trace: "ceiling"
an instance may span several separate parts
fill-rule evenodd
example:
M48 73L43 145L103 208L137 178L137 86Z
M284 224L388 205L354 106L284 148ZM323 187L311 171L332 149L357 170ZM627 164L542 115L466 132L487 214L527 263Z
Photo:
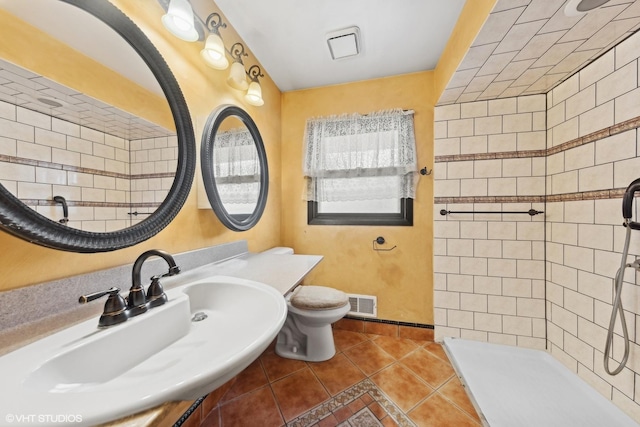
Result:
M465 0L320 0L314 1L282 0L257 1L253 0L216 0L214 1L282 92L390 76L434 69L464 5ZM332 61L325 34L351 26L359 27L363 49L359 55Z
M18 106L50 116L129 140L134 140L167 136L176 134L153 123L91 97L23 68L0 59L0 100ZM56 103L53 109L51 102Z
M313 2L294 0L215 0L216 4L279 88L286 91L338 84L434 69L466 0L324 0ZM540 93L545 93L640 28L640 0L611 0L600 8L578 17L565 16L564 9L569 0L499 0L447 86L438 103L445 104ZM147 67L131 66L142 62L124 41L115 40L94 21L82 26L76 16L80 11L58 11L50 7L76 9L61 2L46 0L0 0L0 6L42 28L62 40L73 41L77 49L110 66L136 82L154 82ZM351 26L359 27L362 45L361 55L332 61L326 39L327 33ZM60 19L51 20L50 16L71 16L74 26ZM121 44L108 49L95 48L117 42ZM151 90L161 92L157 84ZM245 66L253 65L249 57ZM91 33L91 37L77 36Z
M100 101L31 71L8 62L0 58L0 100L12 104L129 140L166 136L174 133L144 119ZM60 1L42 0L0 0L0 8L47 33L56 39L70 46L151 91L164 97L162 90L150 69L128 43L109 27L93 16L73 6ZM51 102L57 105L53 108Z
M566 15L564 9L569 0L499 0L459 67L452 77L440 99L439 104L501 98L547 92L636 31L640 25L640 0L612 0L601 7L583 15L572 17Z
M253 0L215 0L217 5L281 90L286 91L344 83L434 69L463 7L464 0L326 0L302 3L298 0L274 0L257 2ZM565 16L564 9L569 0L499 0L437 103L445 104L532 94L545 93L640 28L640 0L611 0L600 8L583 15L572 17ZM325 35L329 32L354 25L360 28L363 50L360 56L331 61Z
M72 47L87 56L105 65L156 94L163 95L162 90L150 70L130 45L109 27L98 19L74 6L65 3L61 1L41 0L0 0L0 8L16 16L33 26L49 34L54 38Z

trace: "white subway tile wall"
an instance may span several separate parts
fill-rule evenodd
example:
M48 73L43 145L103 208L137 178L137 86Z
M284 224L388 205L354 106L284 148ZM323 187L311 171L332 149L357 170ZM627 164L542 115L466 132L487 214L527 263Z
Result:
M131 174L131 202L135 204L144 203L152 203L159 204L165 199L173 183L173 179L167 178L166 173L174 174L177 169L178 150L177 137L171 136L131 141L130 148L131 160L130 164Z
M563 158L555 154L548 158L548 179L549 200L558 200L547 204L547 225L551 230L547 243L547 268L550 272L547 283L547 306L548 350L562 362L636 419L640 420L640 349L637 344L636 325L640 325L640 289L638 280L631 270L626 272L622 299L632 340L630 362L618 376L610 376L603 369L603 356L607 329L612 309L613 296L612 289L613 279L620 264L625 231L622 225L621 199L622 191L633 180L640 177L640 163L637 128L614 130L617 124L640 116L640 104L638 100L638 62L640 35L636 34L572 77L581 83L576 87L565 82L548 93L549 113L549 148L566 144ZM629 261L640 255L640 233L633 232ZM622 356L622 334L618 323L613 356L618 362ZM582 145L571 147L571 139L583 137ZM565 195L577 191L577 197L592 200L573 200ZM573 131L569 133L563 129L570 120ZM591 196L580 193L603 191L603 196L597 193ZM568 171L578 171L578 177L568 175ZM611 129L611 135L600 131Z
M172 178L168 176L176 171L178 152L176 137L161 137L130 141L4 102L0 100L0 157L0 182L15 195L43 215L54 220L62 219L62 207L51 202L54 196L61 195L69 202L69 226L89 231L105 232L120 229L144 219L146 215L133 216L128 213L133 210L143 214L151 211L164 200L172 184Z
M622 225L621 196L631 181L640 177L640 97L639 76L640 34L637 33L544 95L487 101L487 112L477 101L470 107L459 104L436 107L436 124L441 131L435 141L436 168L444 169L435 175L436 212L434 234L438 240L435 269L435 337L454 336L545 349L635 419L640 422L640 348L636 331L640 331L640 276L627 268L622 298L631 338L631 356L625 369L617 376L609 376L603 369L603 355L613 298L613 279L619 266L626 231ZM460 133L456 126L463 118L462 111L477 114L465 120L484 119L483 123L501 120L503 134L491 135L486 156L479 148L474 157L440 147L453 138L444 129ZM509 152L521 149L512 143L538 131L534 114L547 111L543 150L509 156ZM437 210L517 210L529 207L545 211L544 215L523 218L512 215L439 215ZM619 362L624 346L619 322L616 326L613 356ZM628 262L640 256L640 232L633 231ZM519 107L530 103L531 124ZM516 178L516 189L505 178ZM456 136L461 142L472 135ZM542 197L541 203L536 203L535 195Z
M440 215L438 210L465 211L527 211L532 208L543 210L544 206L540 199L545 193L545 171L543 154L546 147L546 100L544 95L436 106L436 127L439 131L435 142L436 162L435 168L440 170L435 179L436 209L434 233L438 242L434 264L435 280L436 337L450 336L465 337L487 341L545 348L544 249L544 217L515 214L460 214ZM532 196L536 202L522 202ZM529 156L521 156L524 150L530 151ZM507 198L496 204L499 198Z

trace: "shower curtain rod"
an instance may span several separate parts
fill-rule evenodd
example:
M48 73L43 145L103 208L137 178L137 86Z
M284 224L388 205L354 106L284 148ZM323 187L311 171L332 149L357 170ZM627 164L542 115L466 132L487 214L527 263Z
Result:
M532 216L544 213L544 211L540 211L533 209L526 211L452 211L443 209L439 211L441 215L454 214L527 214Z

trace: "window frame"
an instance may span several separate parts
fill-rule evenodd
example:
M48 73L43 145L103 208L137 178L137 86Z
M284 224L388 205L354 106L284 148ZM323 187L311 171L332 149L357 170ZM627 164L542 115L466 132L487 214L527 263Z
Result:
M409 198L400 198L400 213L318 213L318 202L314 201L307 201L307 207L308 214L307 219L307 225L358 225L381 226L413 226L413 199Z

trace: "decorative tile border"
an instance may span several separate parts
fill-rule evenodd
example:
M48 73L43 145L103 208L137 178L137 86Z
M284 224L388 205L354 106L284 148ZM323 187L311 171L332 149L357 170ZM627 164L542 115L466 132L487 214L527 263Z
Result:
M366 318L348 315L343 318L347 319L356 320L366 322L387 324L401 326L414 327L419 328L430 329L434 329L434 325L409 322L397 321L381 319L373 318Z
M159 178L168 178L175 179L175 172L166 172L165 173L161 173L139 174L133 174L127 177L131 180Z
M347 420L339 424L337 427L385 427L377 419L374 415L369 408L364 408L355 414Z
M594 200L620 198L625 194L625 188L618 188L620 189L603 190L586 192L576 193L572 193L555 195L551 195L547 196L546 201L549 202L562 202L569 201Z
M422 341L433 341L435 332L434 325L392 321L377 319L366 319L349 316L344 318L333 324L334 329L370 334L404 338Z
M592 142L631 130L640 128L640 117L636 117L612 126L605 128L584 136L571 140L559 145L547 149L547 155L551 155Z
M506 159L517 158L544 157L547 155L547 150L523 150L521 151L497 152L468 154L435 156L435 163L439 163L460 161L481 160Z
M462 161L517 158L530 157L544 157L555 154L631 130L640 128L640 116L628 120L544 150L538 150L472 154L458 155L436 156L435 163ZM464 204L485 203L489 204L496 203L534 203L557 202L608 199L619 198L623 196L625 189L620 187L616 189L570 193L542 196L484 196L462 197L434 197L434 204Z
M81 167L31 159L24 158L5 155L0 154L0 162L24 165L73 172L109 177L134 180L135 179L166 178L174 178L176 173L172 172L143 174L128 174Z
M434 198L434 204L455 204L493 203L543 203L549 199L545 196L472 196L470 197L438 197Z
M111 207L120 208L158 208L160 204L153 202L128 203L112 202L103 202L81 201L68 201L67 205L71 207L98 207L102 208L106 207L113 208ZM28 206L55 206L57 203L49 199L19 199Z
M544 157L562 152L592 142L631 130L640 128L640 116L620 123L574 139L550 148L543 150L513 151L505 152L483 153L455 155L451 155L435 156L435 163L440 163L460 161L501 159L537 157Z
M287 427L304 427L313 425L324 418L328 416L333 412L347 405L358 398L367 393L387 412L400 427L417 427L370 379L366 379L349 388L304 414L287 423Z

